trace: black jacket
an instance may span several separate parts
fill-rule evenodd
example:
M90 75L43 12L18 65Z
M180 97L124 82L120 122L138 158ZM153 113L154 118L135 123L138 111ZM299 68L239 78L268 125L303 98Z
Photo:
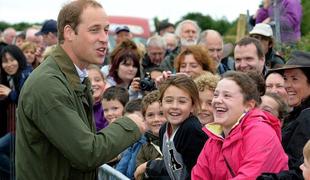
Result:
M182 123L179 128L174 137L173 141L177 151L182 154L183 161L187 168L190 176L190 173L192 168L196 163L198 157L204 145L208 138L207 134L202 131L202 126L199 121L197 117L192 115ZM165 167L164 160L154 160L147 164L147 172L151 172L148 174L162 174L167 177L161 179L169 177ZM161 128L159 133L160 137L161 143L160 147L162 148L162 142L164 134L166 130L167 122ZM190 179L190 177L187 178Z
M265 65L270 69L274 68L278 68L284 65L285 64L285 60L280 56L276 54L274 50L271 48L270 48L265 56Z
M291 180L303 180L302 172L299 167L303 162L303 148L306 143L310 138L310 96L299 106L295 107L293 111L284 119L284 125L282 129L282 145L289 158L289 170L281 172L277 174L268 174L264 177L260 177L257 179L268 179Z

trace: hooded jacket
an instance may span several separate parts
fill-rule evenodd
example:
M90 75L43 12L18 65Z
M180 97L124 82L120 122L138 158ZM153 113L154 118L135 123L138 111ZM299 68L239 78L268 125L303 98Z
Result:
M253 109L242 116L230 132L227 137L223 138L222 135L222 127L214 123L206 125L203 130L208 134L209 138L199 156L191 174L192 179L222 179L254 179L263 172L279 172L288 169L288 158L281 145L281 136L280 121L275 117L268 113L258 109Z

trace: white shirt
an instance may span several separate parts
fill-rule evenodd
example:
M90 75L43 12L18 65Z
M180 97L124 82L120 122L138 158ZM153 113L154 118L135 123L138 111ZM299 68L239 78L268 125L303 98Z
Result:
M88 77L88 74L86 69L81 70L79 67L74 64L75 67L78 73L81 83L82 83L85 78Z

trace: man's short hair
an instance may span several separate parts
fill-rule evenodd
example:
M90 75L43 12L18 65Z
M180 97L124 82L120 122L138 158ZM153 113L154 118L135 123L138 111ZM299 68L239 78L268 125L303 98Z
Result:
M259 40L256 39L251 37L245 37L243 38L239 41L237 42L235 47L238 46L246 46L250 44L254 44L254 45L256 48L257 55L259 59L261 59L265 57L263 49L261 43L260 44Z
M76 1L71 1L67 4L64 6L63 6L58 15L57 22L58 22L57 26L58 30L58 42L62 44L64 40L64 28L66 25L70 25L73 30L77 33L77 28L80 23L81 20L80 17L84 9L89 6L94 7L102 8L102 5L96 1L94 0L74 0Z

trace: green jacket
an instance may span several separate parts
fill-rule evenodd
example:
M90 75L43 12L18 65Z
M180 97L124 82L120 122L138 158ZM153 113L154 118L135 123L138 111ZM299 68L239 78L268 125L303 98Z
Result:
M117 155L140 138L141 134L138 128L134 122L128 118L121 118L96 134L93 117L90 84L88 80L85 86L81 83L77 72L75 66L62 48L59 45L52 54L39 67L34 70L25 83L21 92L17 112L16 147L16 178L26 180L65 180L69 179L80 180L94 180L97 176L97 168Z

